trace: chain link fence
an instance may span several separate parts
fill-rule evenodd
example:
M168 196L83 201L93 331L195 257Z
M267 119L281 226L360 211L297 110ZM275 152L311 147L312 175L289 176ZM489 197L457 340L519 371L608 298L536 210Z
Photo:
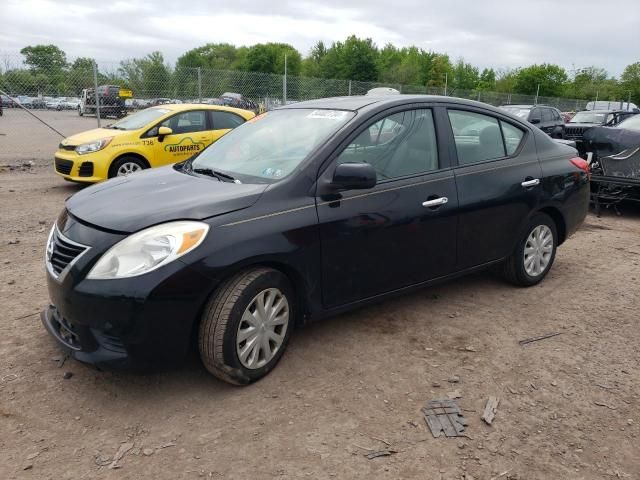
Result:
M171 68L161 62L153 62L147 59L96 63L87 58L79 58L65 66L53 65L24 65L21 56L0 55L0 91L3 116L0 120L0 158L21 158L25 141L55 148L61 137L99 126L108 118L116 118L150 106L166 103L196 103L225 104L247 108L262 112L290 103L319 98L336 96L361 95L375 87L390 87L407 94L447 95L480 101L496 106L507 104L544 104L556 107L562 111L577 111L585 108L587 100L540 97L528 95L448 88L291 76L242 71L211 70L200 68ZM225 92L239 95L224 96Z

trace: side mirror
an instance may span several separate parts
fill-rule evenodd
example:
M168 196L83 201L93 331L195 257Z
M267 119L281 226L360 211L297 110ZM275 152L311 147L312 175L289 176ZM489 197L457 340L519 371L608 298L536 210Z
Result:
M542 121L538 118L535 118L530 120L530 123L536 125L536 124L540 124L541 122Z
M160 126L158 130L158 135L160 136L164 136L171 135L173 132L171 128L163 126Z
M344 163L338 165L335 170L330 186L333 191L360 189L369 189L374 187L377 182L377 175L373 166L367 163Z

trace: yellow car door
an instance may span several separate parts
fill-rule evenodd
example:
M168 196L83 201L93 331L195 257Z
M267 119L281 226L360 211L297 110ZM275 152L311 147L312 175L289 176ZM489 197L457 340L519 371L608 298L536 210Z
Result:
M160 135L154 143L154 166L166 165L183 161L198 153L208 146L213 141L214 137L206 110L191 110L177 113L163 121L158 127L166 127L171 129L171 133L164 136Z

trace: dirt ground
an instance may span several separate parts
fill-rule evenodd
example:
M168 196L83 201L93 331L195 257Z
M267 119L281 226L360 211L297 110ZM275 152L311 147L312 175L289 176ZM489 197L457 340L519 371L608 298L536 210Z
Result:
M34 110L28 112L17 108L5 108L0 119L0 164L5 165L31 161L41 164L43 160L52 161L54 152L63 137L33 117L30 112L37 116L56 130L62 135L67 136L97 127L97 120L95 116L86 116L80 117L75 110L60 111L50 110ZM110 118L101 120L103 126L116 121Z
M3 308L0 335L0 479L138 479L142 478L327 479L369 478L394 479L570 479L639 478L640 390L639 381L640 211L624 210L621 218L607 212L601 219L590 215L583 228L560 248L554 267L542 285L528 289L514 288L489 274L479 274L312 325L296 332L279 366L264 380L244 388L228 386L208 375L195 356L173 370L147 375L97 370L69 359L59 367L60 352L41 325L37 313L48 303L43 260L46 235L65 199L80 188L56 178L49 164L50 144L46 155L30 151L12 158L4 148L21 143L0 135L1 163L19 166L24 158L36 159L33 168L0 168L0 296ZM445 398L456 395L468 423L467 438L432 438L419 411L429 400ZM501 399L493 425L487 425L479 418L490 395ZM517 340L554 332L561 335L523 346ZM364 455L385 449L396 452L370 460Z

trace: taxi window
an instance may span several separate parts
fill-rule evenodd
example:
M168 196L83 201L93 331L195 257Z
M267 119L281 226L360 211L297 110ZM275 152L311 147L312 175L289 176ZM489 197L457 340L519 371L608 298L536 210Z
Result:
M180 134L204 131L207 129L206 124L206 118L205 111L190 111L188 112L183 112L173 116L164 121L161 125L172 129L174 134Z

